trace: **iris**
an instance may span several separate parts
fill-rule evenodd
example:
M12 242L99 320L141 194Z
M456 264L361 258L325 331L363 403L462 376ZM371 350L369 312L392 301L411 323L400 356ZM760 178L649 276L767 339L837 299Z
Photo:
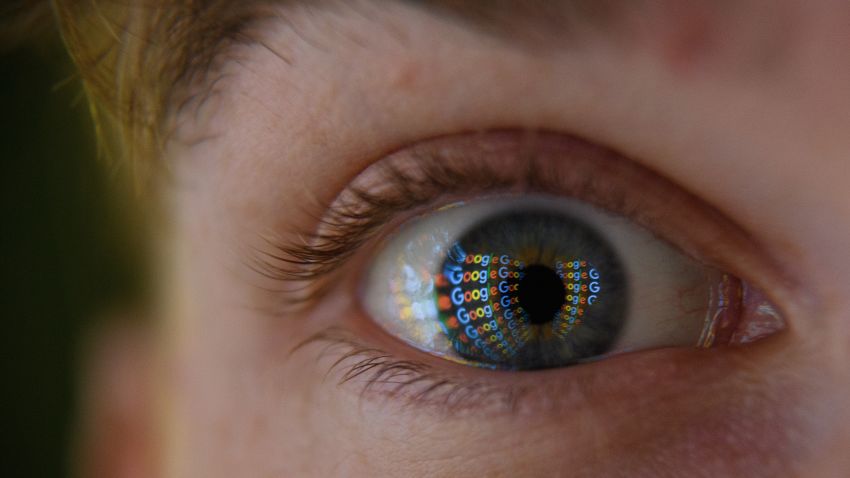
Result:
M613 248L592 227L577 219L558 212L518 210L503 212L474 225L451 246L434 284L440 325L455 351L466 360L495 368L528 369L564 366L603 354L613 345L625 321L629 295L624 270Z

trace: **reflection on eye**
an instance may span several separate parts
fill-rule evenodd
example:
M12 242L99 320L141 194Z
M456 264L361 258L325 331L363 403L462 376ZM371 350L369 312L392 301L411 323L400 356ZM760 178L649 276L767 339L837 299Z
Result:
M442 266L435 277L439 324L455 351L462 357L471 361L521 369L559 366L604 353L616 338L623 322L629 292L618 259L605 241L587 226L571 218L556 213L515 211L497 215L474 227L453 243ZM606 286L604 293L600 284L604 281Z
M424 351L458 362L485 367L518 370L563 366L617 352L664 346L698 344L722 315L716 309L740 282L726 277L726 289L714 287L725 277L668 246L637 225L577 201L543 197L509 197L456 204L414 220L395 235L378 255L369 274L363 304L374 320L391 334Z

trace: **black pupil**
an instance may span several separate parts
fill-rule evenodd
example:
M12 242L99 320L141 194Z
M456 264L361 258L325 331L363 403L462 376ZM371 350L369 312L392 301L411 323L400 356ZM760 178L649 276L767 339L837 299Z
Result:
M566 289L559 275L551 268L537 264L525 268L523 277L519 281L517 289L520 306L527 312L528 318L532 324L543 324L554 320L565 301Z

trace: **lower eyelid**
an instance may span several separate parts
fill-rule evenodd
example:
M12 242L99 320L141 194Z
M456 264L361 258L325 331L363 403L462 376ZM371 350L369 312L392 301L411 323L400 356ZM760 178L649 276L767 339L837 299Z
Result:
M317 364L319 376L324 376L324 385L337 388L362 406L417 414L425 411L444 416L467 417L496 417L506 415L543 415L581 409L591 404L600 409L631 397L645 396L640 400L647 401L652 396L693 392L698 397L700 389L718 386L735 374L742 363L752 369L752 357L761 352L748 349L777 349L772 338L750 346L707 350L695 348L669 348L622 354L604 360L566 368L521 372L493 371L449 363L444 360L424 355L421 359L403 357L416 351L391 349L404 347L363 340L358 333L340 326L331 326L313 335L293 348L291 356L302 355L301 360Z
M760 476L766 470L774 471L778 462L788 469L799 464L811 450L811 446L800 447L796 437L812 436L807 419L799 414L812 391L800 388L796 378L781 369L801 352L782 334L749 346L708 350L691 348L664 349L628 354L578 367L518 373L488 371L461 366L436 368L427 363L395 357L380 346L359 339L360 332L337 327L324 330L304 343L292 358L302 367L314 367L318 377L327 372L320 391L338 405L337 411L377 436L388 440L386 450L419 459L433 452L439 443L462 448L464 459L507 449L527 457L559 457L564 466L584 457L603 456L599 470L622 470L624 460L631 466L657 470L659 456L665 456L664 469L672 476L698 474L715 465L718 476ZM405 376L403 389L391 381L370 384L368 374L382 365L369 364L376 358L389 369L408 370L417 366L425 367ZM346 374L356 374L357 366L366 371L340 384ZM411 450L408 445L413 437L422 447ZM730 461L717 466L717 457L729 457Z
M756 289L743 284L740 321L727 343L714 342L709 350L692 347L667 348L623 353L566 368L537 371L496 371L452 363L406 345L374 323L356 304L344 299L331 309L350 310L342 324L335 320L327 321L325 327L294 347L293 352L319 365L317 372L324 377L324 383L352 395L349 399L367 405L393 408L414 413L426 411L440 415L461 416L495 416L521 414L542 414L586 405L588 400L599 401L600 397L627 391L638 394L662 387L702 386L712 381L722 382L731 371L727 363L734 363L737 349L749 349L761 345L748 343L776 332L777 317L762 294ZM747 345L743 347L728 348L723 345ZM352 275L349 286L357 287ZM332 310L325 309L320 312L326 316Z

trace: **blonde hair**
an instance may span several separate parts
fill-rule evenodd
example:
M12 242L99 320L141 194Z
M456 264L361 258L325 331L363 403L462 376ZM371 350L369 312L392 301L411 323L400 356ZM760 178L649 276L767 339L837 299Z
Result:
M147 192L162 155L162 148L169 135L168 120L175 110L198 96L199 87L215 68L217 55L230 44L240 41L241 30L255 18L255 2L235 2L227 0L141 0L120 2L97 0L52 0L51 4L65 44L78 70L88 99L102 155L128 164L135 182L137 192Z

